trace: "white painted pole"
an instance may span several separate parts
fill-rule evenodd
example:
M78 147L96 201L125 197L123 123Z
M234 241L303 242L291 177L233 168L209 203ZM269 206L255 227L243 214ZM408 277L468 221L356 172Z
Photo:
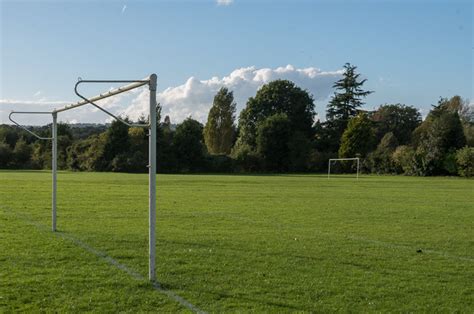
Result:
M331 158L328 162L328 180L330 176Z
M56 231L56 209L57 175L57 113L53 111L52 115L53 119L52 130L52 232Z
M157 125L156 108L156 97L157 77L155 73L150 76L149 87L150 92L149 115L149 281L155 281L156 277L155 269L156 245L156 236L155 232L156 224L156 132Z
M357 181L359 178L359 158L357 158Z

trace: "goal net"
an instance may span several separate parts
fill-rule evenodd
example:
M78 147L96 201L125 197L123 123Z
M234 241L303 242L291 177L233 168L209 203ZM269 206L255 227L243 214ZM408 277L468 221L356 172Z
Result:
M357 180L359 178L360 166L360 159L358 158L332 158L334 159L329 159L328 164L328 179L330 176L332 171L332 174L339 173L337 174L344 173L351 173L356 172L356 176Z

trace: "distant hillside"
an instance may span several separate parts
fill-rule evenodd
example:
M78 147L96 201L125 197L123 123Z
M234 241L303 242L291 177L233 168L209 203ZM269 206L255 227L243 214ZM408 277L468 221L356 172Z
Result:
M69 124L73 138L78 139L84 139L92 135L99 134L103 132L108 128L109 124L84 123L77 123L75 124Z
M74 139L85 139L92 135L103 133L110 125L109 123L105 124L91 123L77 123L73 124L67 124ZM35 140L31 135L20 129L15 126L4 124L0 124L0 140L5 137L1 135L6 132L11 131L14 129L17 130L20 137L23 136L27 141L29 143ZM37 126L25 125L25 127L32 131L44 136L48 136L50 129L50 124L42 126ZM171 124L169 128L173 131L176 131L177 124Z

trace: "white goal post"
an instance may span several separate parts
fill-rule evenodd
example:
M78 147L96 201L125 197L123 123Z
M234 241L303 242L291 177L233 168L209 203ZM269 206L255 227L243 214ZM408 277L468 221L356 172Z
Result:
M156 277L155 270L156 246L156 237L155 233L156 225L156 132L157 125L156 116L156 109L157 105L156 100L157 76L156 73L149 76L141 80L85 80L79 79L75 86L75 94L83 100L76 103L65 106L64 108L56 109L50 112L40 112L12 111L9 116L10 121L19 127L25 130L39 139L52 141L52 232L56 231L56 222L57 162L57 117L59 113L85 105L90 104L119 121L131 127L143 127L148 129L149 147L149 163L148 167L149 177L149 277L149 281L155 281ZM145 124L137 124L129 123L96 104L96 101L120 94L145 85L148 85L150 93L149 96L149 121ZM42 137L31 131L13 119L14 114L52 114L52 137ZM91 98L86 98L78 92L78 86L83 83L129 83L126 85Z
M360 158L356 157L357 158L337 158L329 159L328 164L328 178L330 177L331 167L331 162L336 161L345 161L356 160L357 162L357 168L356 177L358 180L359 176L360 162Z

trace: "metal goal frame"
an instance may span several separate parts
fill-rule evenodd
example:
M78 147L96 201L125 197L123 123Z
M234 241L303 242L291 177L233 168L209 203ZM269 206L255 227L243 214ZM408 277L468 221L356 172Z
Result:
M331 164L332 161L341 161L356 160L357 162L357 172L356 176L357 180L359 179L360 165L360 158L356 157L354 158L335 158L329 159L328 164L328 180L330 176Z
M156 110L157 104L156 100L157 78L157 74L152 74L148 77L141 80L85 80L79 79L75 86L75 94L82 99L81 101L71 104L59 109L55 109L51 112L37 111L12 111L9 115L9 120L16 125L41 140L52 140L52 231L57 232L57 205L56 201L57 193L57 117L59 113L89 104L90 104L124 124L131 127L143 127L148 129L149 155L149 190L149 267L148 276L150 281L156 281L155 265L156 255L156 137L157 131ZM96 104L96 101L110 97L144 86L148 85L150 93L149 98L149 120L147 124L137 124L129 123ZM52 114L52 133L51 137L42 137L30 130L13 119L16 114ZM129 83L129 84L88 99L78 92L79 85L85 83Z

